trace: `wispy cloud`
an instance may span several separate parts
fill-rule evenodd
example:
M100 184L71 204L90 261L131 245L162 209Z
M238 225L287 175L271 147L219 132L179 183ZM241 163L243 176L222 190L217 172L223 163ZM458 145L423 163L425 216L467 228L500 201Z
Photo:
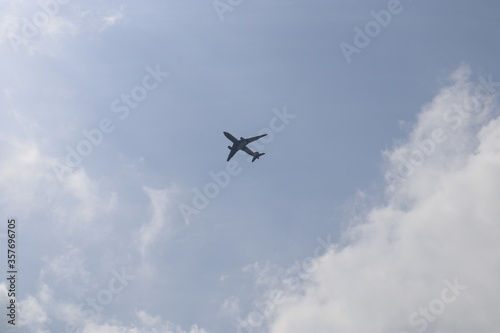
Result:
M126 20L125 8L121 4L120 8L113 10L110 14L102 16L99 20L103 23L102 24L99 30L102 31L117 24Z
M82 250L73 247L66 250L68 251L54 258L45 258L46 265L42 269L40 279L42 281L49 281L56 282L60 289L64 288L72 293L74 297L82 297L86 291L88 291L86 287L89 285L90 277L90 273L85 268L85 260Z
M177 325L163 319L159 316L155 316L143 311L136 312L136 316L140 323L128 325L117 323L116 321L99 324L95 323L90 323L86 324L82 331L84 333L140 333L138 332L147 333L155 333L159 332L172 333L208 333L207 331L195 324L191 326L188 330L186 330Z
M109 5L110 9L105 14L97 11L91 6L87 8L74 2L48 1L50 2L30 3L3 3L0 18L0 44L8 45L14 53L26 52L31 55L42 54L57 57L63 47L62 41L77 36L93 36L104 31L117 24L127 22L124 5Z
M170 197L172 194L173 190L163 189L165 190L158 190L147 187L143 188L150 200L150 206L151 216L150 220L142 224L139 231L138 246L139 253L144 257L149 249L157 239L161 236L162 232L166 233L168 236L169 228L169 217L167 213L168 204L170 203Z

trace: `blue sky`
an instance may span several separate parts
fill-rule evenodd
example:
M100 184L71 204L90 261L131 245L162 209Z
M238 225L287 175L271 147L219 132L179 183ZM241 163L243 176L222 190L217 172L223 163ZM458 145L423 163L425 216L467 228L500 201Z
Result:
M18 332L273 332L497 332L500 324L496 305L500 292L496 282L500 270L497 241L500 231L497 216L499 150L498 63L499 5L493 1L314 1L142 1L4 1L0 6L1 91L0 180L2 184L0 246L6 248L7 219L16 217L18 240ZM227 164L228 142L222 131L245 137L268 133L253 147L267 154L252 164L243 152ZM9 303L7 280L0 280L0 307ZM4 320L2 330L14 328ZM6 272L5 257L0 266Z

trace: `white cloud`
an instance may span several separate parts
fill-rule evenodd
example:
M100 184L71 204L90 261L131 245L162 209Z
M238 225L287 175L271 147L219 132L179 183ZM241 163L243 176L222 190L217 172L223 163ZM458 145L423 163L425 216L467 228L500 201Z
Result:
M167 210L173 190L166 189L162 190L158 190L146 187L143 188L150 200L151 219L143 224L139 230L138 249L142 256L144 257L148 249L160 236L162 231L168 233L170 231L169 226L169 218L167 215Z
M56 0L47 6L45 2L16 2L18 3L11 2L3 4L3 8L1 16L0 33L0 43L7 45L10 50L16 53L22 52L26 52L32 55L37 54L45 54L53 56L58 52L61 45L59 41L68 36L74 36L80 31L80 23L72 17L67 17L61 14L62 10L69 4L59 4Z
M8 288L6 282L2 282L1 284L0 282L0 307L3 309L7 309L8 303L9 305ZM3 320L1 321L0 322L0 328L2 332L8 330L6 329L10 326L7 322L7 320ZM6 316L5 318L11 319Z
M219 312L219 315L224 316L233 317L235 318L240 316L241 310L239 304L239 299L236 297L232 296L226 299L225 299L223 303Z
M495 304L500 298L498 279L500 275L500 231L498 199L500 195L500 119L495 117L499 111L494 102L494 96L482 95L480 108L470 112L458 108L481 91L481 85L470 80L470 69L461 66L453 75L451 86L444 88L429 105L424 108L408 140L385 154L389 161L388 172L398 168L402 156L406 159L419 143L432 136L433 129L440 128L448 139L435 145L435 149L400 182L389 187L386 204L372 207L364 218L365 222L352 225L345 234L347 245L342 248L335 248L325 254L298 288L281 288L282 296L264 315L264 321L247 320L245 324L256 332L263 329L267 322L271 333L316 332L451 332L497 332L500 325L499 309ZM451 302L441 302L442 297L450 296L446 283L458 284L458 296ZM455 118L448 122L443 118L444 113Z
M87 228L90 224L95 222L94 220L97 214L109 212L115 209L117 205L117 195L113 192L108 192L103 195L99 182L94 180L89 177L83 168L79 168L74 172L67 176L62 184L61 193L70 196L65 200L61 200L53 204L54 210L54 215L57 221L64 221L65 225L70 220L73 228L78 229Z
M41 280L56 282L59 288L65 287L72 292L74 297L82 297L88 286L90 279L90 273L84 268L84 255L80 249L74 248L69 248L66 252L51 260L45 259L47 263L41 272Z
M179 326L167 321L162 320L160 316L153 316L144 311L137 311L136 315L140 321L140 325L126 325L116 322L107 322L102 324L92 323L87 323L81 332L86 333L158 333L208 333L208 332L196 324L192 325L188 331L184 330Z
M255 279L255 283L257 287L270 287L275 286L278 282L278 277L283 274L282 269L267 262L263 264L258 262L244 266L242 270L244 272L253 274Z
M26 216L31 213L43 211L43 215L48 215L53 221L72 231L85 229L93 223L97 214L112 212L116 207L118 202L116 193L105 189L102 183L89 177L84 168L78 168L60 182L53 169L56 159L50 156L46 151L56 139L50 135L50 131L42 130L42 126L36 121L36 115L18 106L22 104L20 100L14 100L8 97L10 93L8 89L3 92L9 101L8 111L3 113L1 119L6 126L0 135L0 153L2 157L0 161L0 184L4 189L3 195L0 199L0 204L15 212L16 216Z
M93 324L87 324L82 331L84 333L139 333L140 331L136 328L129 328L121 326L116 325L106 324L100 325L92 323Z
M46 311L36 298L32 296L28 296L20 303L20 307L22 310L22 314L20 317L20 326L27 326L31 328L40 327L48 323L49 321Z
M11 2L0 5L0 44L7 45L14 53L25 52L31 55L42 54L57 57L63 51L65 39L77 36L92 36L126 20L125 10L123 5L116 6L107 4L113 8L108 10L108 14L103 14L87 9L75 2L60 3L56 1L42 2ZM95 9L95 5L89 8Z
M32 203L37 194L39 184L44 181L46 175L43 169L46 167L36 144L30 141L21 141L11 137L7 138L2 135L0 140L3 144L2 154L3 158L0 162L0 182L6 191L1 199L3 204L7 204L14 208L21 209L29 203Z
M100 30L101 31L102 31L119 23L125 20L126 16L125 13L125 9L123 5L118 9L113 11L113 12L108 15L102 16L100 19L102 24Z
M139 311L135 313L143 325L150 327L158 325L161 321L161 317L159 316L155 316L151 315L144 311Z

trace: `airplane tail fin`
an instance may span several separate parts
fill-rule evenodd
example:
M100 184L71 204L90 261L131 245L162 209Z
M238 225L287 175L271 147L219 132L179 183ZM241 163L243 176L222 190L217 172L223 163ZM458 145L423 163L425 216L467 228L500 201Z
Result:
M262 153L256 152L253 156L252 162L253 162L257 159L260 159L258 158L266 153Z

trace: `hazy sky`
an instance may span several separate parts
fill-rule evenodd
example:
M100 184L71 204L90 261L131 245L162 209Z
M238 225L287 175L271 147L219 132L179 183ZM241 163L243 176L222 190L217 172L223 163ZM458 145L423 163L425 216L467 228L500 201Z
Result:
M0 227L0 329L14 329L8 322L7 220L16 218L16 328L18 332L209 333L231 332L307 333L498 332L500 328L500 242L500 134L499 5L497 1L440 1L156 0L141 1L7 0L0 3L0 171L2 223ZM242 151L227 164L228 145L223 130L239 138L268 133L251 148L267 154L252 164Z

